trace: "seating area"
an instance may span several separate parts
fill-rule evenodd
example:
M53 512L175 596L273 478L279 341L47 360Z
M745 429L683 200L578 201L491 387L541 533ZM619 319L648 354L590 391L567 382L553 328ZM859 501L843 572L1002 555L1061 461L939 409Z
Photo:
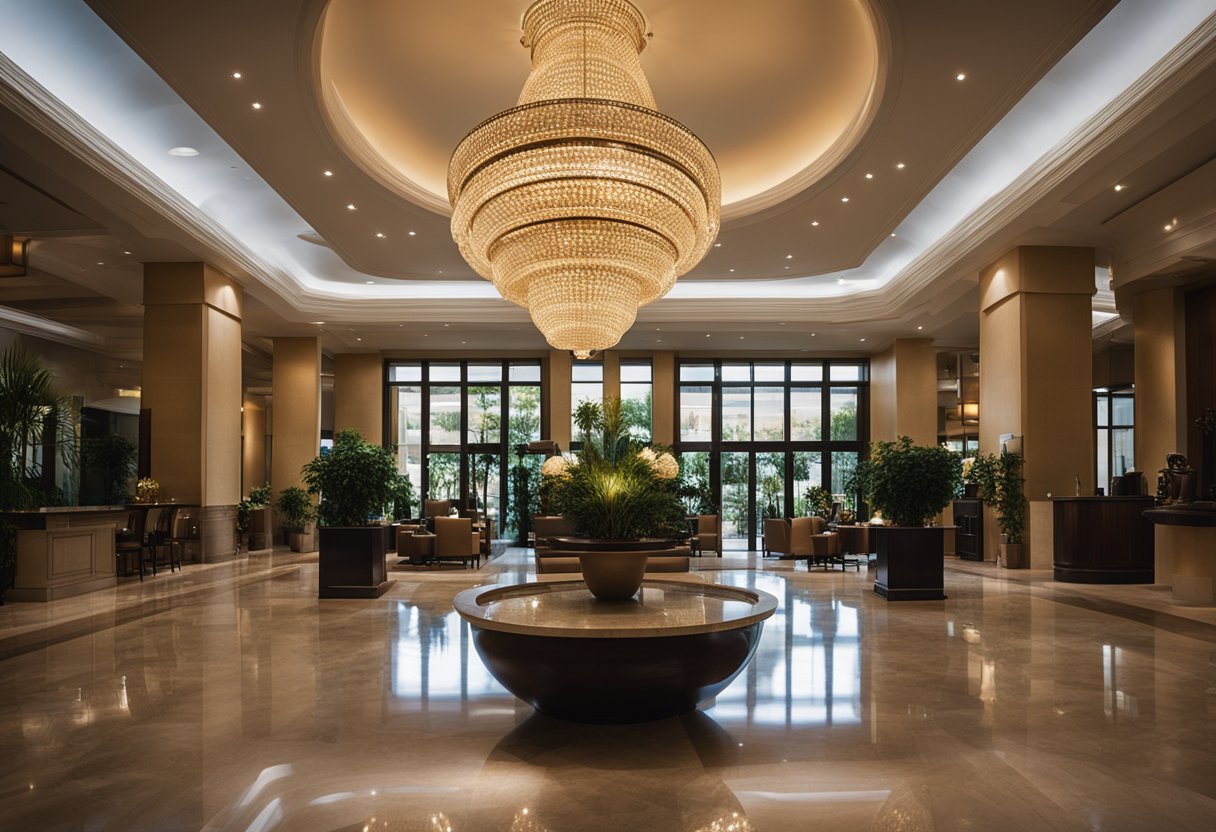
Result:
M870 542L869 527L864 525L828 527L827 521L820 516L794 518L768 518L764 522L763 556L797 560L806 559L808 567L815 566L830 569L840 566L842 570L852 567L858 570L868 561Z

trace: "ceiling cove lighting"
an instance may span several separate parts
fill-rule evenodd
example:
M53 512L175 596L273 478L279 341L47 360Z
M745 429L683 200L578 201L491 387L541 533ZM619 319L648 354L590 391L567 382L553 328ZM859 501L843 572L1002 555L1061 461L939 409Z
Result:
M171 148L168 152L169 155L177 157L194 157L199 155L199 151L193 147L183 146Z
M478 125L454 150L448 173L448 195L453 208L452 235L466 261L507 299L525 308L550 345L582 356L614 346L635 321L638 308L659 298L704 257L716 237L720 221L721 185L717 164L704 144L681 124L659 113L638 56L647 43L648 25L640 10L625 0L537 0L524 12L522 45L531 50L532 67L516 105Z

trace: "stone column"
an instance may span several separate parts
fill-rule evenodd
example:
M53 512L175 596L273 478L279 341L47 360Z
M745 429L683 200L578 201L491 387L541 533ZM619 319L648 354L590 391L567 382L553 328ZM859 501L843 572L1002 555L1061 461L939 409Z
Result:
M544 438L556 441L564 452L569 450L571 439L571 404L572 358L569 352L551 349L545 367L546 374L544 388L545 395L544 408Z
M1174 288L1162 288L1137 294L1133 301L1135 396L1134 464L1136 469L1144 472L1150 494L1155 493L1157 471L1165 466L1166 454L1187 451L1186 400L1186 360L1184 308L1180 294ZM1192 467L1199 468L1199 459L1191 460Z
M671 445L675 442L676 421L675 408L677 379L676 370L675 353L671 351L657 351L652 354L652 436L655 443Z
M321 392L320 343L316 337L274 338L272 373L272 430L271 479L274 501L285 488L303 485L301 470L303 466L318 455L320 443L320 402ZM275 529L281 524L281 518L276 518Z
M870 413L871 423L871 439L876 440L893 440L900 436L909 436L915 445L931 445L937 442L937 399L936 356L930 338L896 339L889 348L871 357Z
M244 295L239 284L202 262L168 262L144 264L144 355L141 405L150 411L151 476L160 483L162 498L198 504L200 537L198 558L207 563L231 559L235 551L235 506L241 495L242 312Z
M266 462L266 411L263 396L245 396L242 408L243 424L242 474L242 494L247 494L251 488L262 485L269 480Z
M1031 501L1045 501L1047 494L1074 495L1078 476L1082 496L1094 494L1094 429L1092 411L1092 331L1091 298L1095 291L1093 252L1091 248L1030 246L1015 248L980 273L980 451L999 454L1001 434L1022 436L1026 496ZM1032 568L1051 568L1050 552L1041 546L1030 546L1035 519L1032 512L1026 538ZM985 551L997 552L999 531L990 510L985 517Z
M383 404L384 388L383 359L379 353L345 353L334 355L334 432L353 427L359 431L365 439L374 444L380 444L384 441L383 430L384 408Z

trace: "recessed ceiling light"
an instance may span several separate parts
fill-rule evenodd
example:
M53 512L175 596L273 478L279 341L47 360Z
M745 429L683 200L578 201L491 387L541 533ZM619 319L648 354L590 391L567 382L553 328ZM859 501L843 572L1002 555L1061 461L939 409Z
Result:
M381 239L385 238L385 234L381 232L376 232L375 236L380 239Z
M126 255L130 255L133 253L130 251L123 251L123 254Z
M787 254L785 257L785 259L789 260L793 259L793 255L791 254Z
M893 238L896 237L896 233L894 232L892 232L889 236Z
M957 81L964 81L966 78L966 74L962 72L958 72L955 77Z
M448 327L451 325L448 323L444 323L443 325L444 327Z
M462 345L467 344L467 341L463 341L463 340L460 342Z
M786 322L779 322L779 325L784 326L786 325Z
M408 232L409 237L410 236L416 236L416 232L412 230Z
M867 338L863 337L858 340L861 342L865 342Z
M193 157L199 155L199 151L193 147L183 146L171 148L168 152L169 155L177 157Z
M102 266L106 265L105 264L104 261L97 261L97 265Z
M333 174L332 170L323 170L323 175L327 177L331 177L334 175Z
M242 73L239 71L235 71L231 73L231 77L238 80L242 78Z
M661 331L661 328L657 327L655 329L656 333L657 331Z
M351 203L346 206L347 210L353 211L357 210L357 206L355 204Z
M255 101L251 105L254 110L259 110L263 108L263 106L260 102Z
M847 282L845 278L838 278L838 284L843 285Z
M325 321L312 321L314 322L309 322L315 325L321 325L325 324Z
M865 175L865 179L870 180L874 178L872 173L866 173Z
M361 342L363 339L361 337L357 337L355 340L358 342Z
M816 227L818 227L820 223L816 220L815 220L811 222L811 226Z
M715 248L717 248L721 247L722 244L720 242L716 242L714 245Z
M660 338L658 339L656 339L657 344L662 342L662 339Z
M730 273L734 273L736 271L734 268L730 268L729 271Z
M901 169L901 170L905 168L906 164L902 162L895 164L896 169Z
M783 267L785 270L789 270L790 268L791 267L787 265Z
M439 270L438 269L437 274L443 274L444 272L443 270Z
M1116 184L1113 189L1117 192L1122 191L1126 186L1122 184Z
M841 203L846 203L850 201L849 196L845 196L841 198Z
M374 285L376 281L372 280L368 280L364 282L366 283L364 284L370 285Z
M813 332L809 334L812 337L814 337L818 334L814 332Z
M706 338L710 338L711 336L711 334L710 333L706 333L705 336Z
M743 336L739 336L739 340L744 340L745 337Z
M917 328L918 331L922 331L924 327L922 326L924 325L918 325Z

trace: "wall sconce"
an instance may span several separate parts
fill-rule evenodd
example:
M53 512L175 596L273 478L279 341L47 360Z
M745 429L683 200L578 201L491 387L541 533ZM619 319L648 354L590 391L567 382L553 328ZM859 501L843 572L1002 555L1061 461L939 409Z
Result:
M977 425L979 421L979 407L978 402L962 402L959 406L961 420L966 424Z
M28 271L28 249L30 241L28 238L20 241L15 240L12 235L5 234L0 237L0 278L7 277L19 277L26 276Z

